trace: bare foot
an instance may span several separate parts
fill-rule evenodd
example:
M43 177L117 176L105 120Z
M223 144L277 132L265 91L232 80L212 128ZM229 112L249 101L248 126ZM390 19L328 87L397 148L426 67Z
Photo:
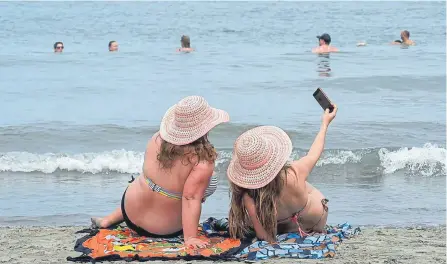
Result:
M103 228L102 223L103 218L97 217L92 217L91 220L91 228L95 229L98 228Z

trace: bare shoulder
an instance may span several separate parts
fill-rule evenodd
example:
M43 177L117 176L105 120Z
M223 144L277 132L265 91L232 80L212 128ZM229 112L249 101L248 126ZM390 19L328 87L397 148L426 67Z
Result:
M214 166L204 163L206 162L202 162L197 164L189 174L186 180L185 185L183 190L183 194L185 197L201 195L200 199L202 199L206 188L207 188L208 184L213 172Z
M305 179L307 175L303 175L305 174L305 170L300 166L302 166L299 161L300 160L296 160L292 162L291 165L290 169L288 169L287 174L287 181L289 186L289 182L295 185L300 185L305 181L302 179Z
M147 149L148 149L154 146L158 146L160 144L158 144L159 142L158 141L162 138L159 136L159 132L156 132L148 141L146 148Z
M152 135L151 140L155 140L154 141L158 139L159 137L160 139L160 134L158 130L157 132Z
M193 168L192 173L197 174L208 176L210 176L213 174L214 170L214 163L212 163L207 161L203 161L201 162L200 162L196 165Z

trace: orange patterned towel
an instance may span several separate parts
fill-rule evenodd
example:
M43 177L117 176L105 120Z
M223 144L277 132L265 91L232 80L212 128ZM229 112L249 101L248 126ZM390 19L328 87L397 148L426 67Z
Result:
M165 260L183 259L186 260L198 259L219 260L235 260L234 256L245 247L249 243L244 243L238 239L233 239L229 238L226 226L226 219L217 220L212 217L199 226L199 234L201 238L209 242L209 246L203 249L194 249L186 248L183 242L183 237L163 238L155 238L143 237L138 235L127 227L117 227L113 229L101 229L97 230L89 229L78 231L83 233L88 232L89 234L79 239L76 243L75 250L84 254L73 258L68 256L67 260L74 261L90 261L113 260L136 260L143 261L160 259Z

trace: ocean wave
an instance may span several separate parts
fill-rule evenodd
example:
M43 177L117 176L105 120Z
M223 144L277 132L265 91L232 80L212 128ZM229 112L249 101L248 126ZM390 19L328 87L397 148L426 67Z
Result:
M396 171L407 168L413 173L417 172L424 176L429 176L440 173L445 174L446 172L446 148L441 148L434 144L426 143L423 147L403 148L393 151L383 148L379 150L379 157L385 173L393 173Z
M0 172L40 172L50 174L59 170L64 171L71 171L94 174L112 172L130 174L136 174L141 173L144 156L144 152L139 152L123 150L115 150L93 153L68 154L60 153L49 153L41 154L25 152L14 152L0 153ZM413 173L418 173L424 176L429 176L446 173L446 149L433 144L428 143L421 147L391 149L383 148L355 150L326 150L316 165L319 167L334 165L361 164L374 165L381 169L386 175L400 170L407 169ZM231 158L232 154L231 150L220 150L218 153L218 159L216 162L216 170L219 171L225 170ZM297 149L293 151L291 158L296 159L305 155L306 151Z
M357 153L347 150L342 150L340 151L332 151L326 152L324 156L317 162L317 166L322 166L331 164L342 165L340 164L355 163L359 163L366 152L364 151L357 151Z
M98 153L86 153L67 155L69 154L55 154L53 153L39 154L24 152L11 152L0 154L0 171L23 172L35 172L52 173L58 170L72 171L76 171L84 173L91 173L93 174L110 171L133 174L141 172L144 154L143 152L138 152L122 150L114 150Z

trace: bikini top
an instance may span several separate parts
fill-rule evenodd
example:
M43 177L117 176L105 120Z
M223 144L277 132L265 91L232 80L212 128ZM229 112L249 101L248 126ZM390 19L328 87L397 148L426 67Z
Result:
M166 197L177 200L181 200L182 198L182 193L172 192L163 188L155 183L150 179L146 177L145 176L145 180L148 185L153 191L158 193ZM205 191L205 198L209 197L210 196L214 193L217 188L218 183L218 179L216 175L214 174L213 174L210 180L210 182L206 190Z

